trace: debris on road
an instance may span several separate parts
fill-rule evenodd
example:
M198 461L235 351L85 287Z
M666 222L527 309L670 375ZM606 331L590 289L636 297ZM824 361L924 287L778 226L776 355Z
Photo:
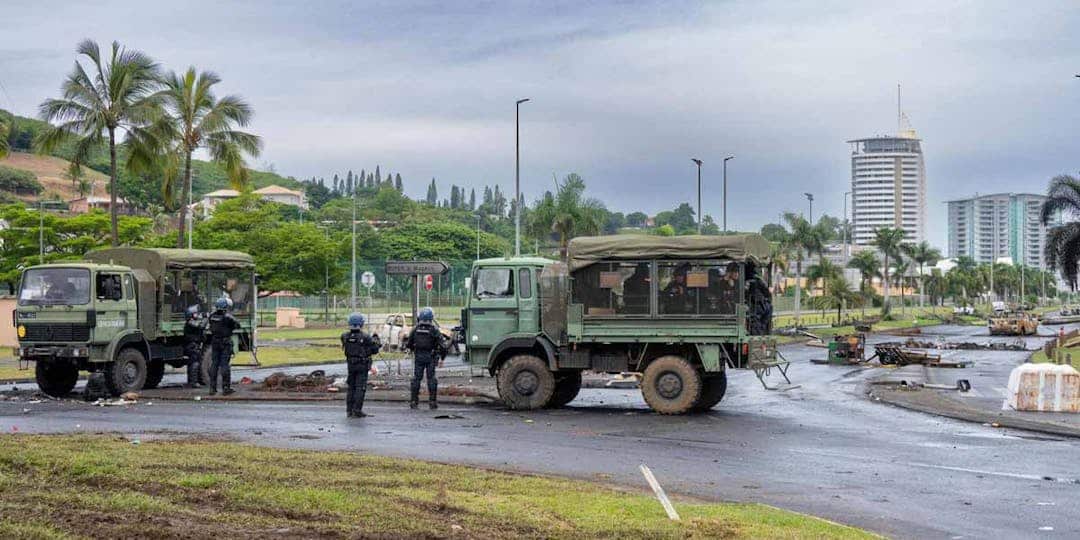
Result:
M914 364L920 364L928 367L951 368L966 368L974 365L973 361L943 361L941 355L930 354L924 351L913 351L889 344L877 344L875 348L875 353L868 360L878 359L880 365L887 365L904 366Z
M432 417L435 419L464 419L467 417L457 414L442 414Z
M972 342L958 342L918 340L910 338L903 342L885 342L877 345L922 349L955 350L979 350L1002 351L1024 351L1029 350L1022 339L1017 339L1010 342L986 342L982 343Z

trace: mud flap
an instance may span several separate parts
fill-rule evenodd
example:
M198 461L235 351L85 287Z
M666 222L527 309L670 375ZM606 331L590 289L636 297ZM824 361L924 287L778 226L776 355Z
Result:
M704 369L707 372L715 373L721 371L720 352L720 344L695 344Z

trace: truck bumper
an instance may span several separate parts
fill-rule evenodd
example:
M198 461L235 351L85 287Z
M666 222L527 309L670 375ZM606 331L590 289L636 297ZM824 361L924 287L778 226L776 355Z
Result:
M59 358L80 359L89 359L89 348L85 346L59 345L20 345L17 350L17 354L21 360L29 361L34 360L43 360Z

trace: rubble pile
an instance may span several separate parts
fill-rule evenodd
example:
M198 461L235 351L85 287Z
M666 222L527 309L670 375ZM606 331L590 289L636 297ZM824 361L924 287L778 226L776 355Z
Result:
M326 392L335 384L335 378L326 376L324 370L317 370L307 374L290 375L280 372L272 374L264 379L262 386L259 390L264 391L299 392Z
M888 342L882 343L879 345L909 348L922 349L957 350L977 350L1000 351L1024 351L1029 350L1023 340L1016 340L1009 342L987 342L983 343L971 342L924 341L910 338L903 342Z

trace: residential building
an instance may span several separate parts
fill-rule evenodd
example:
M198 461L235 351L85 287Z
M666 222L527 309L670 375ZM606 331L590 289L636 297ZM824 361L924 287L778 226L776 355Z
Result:
M1006 259L1032 267L1046 268L1044 253L1048 229L1061 223L1060 216L1055 216L1046 227L1040 221L1042 204L1047 199L1043 195L1023 193L998 193L948 201L948 256L952 258L967 256L981 263Z
M896 137L885 136L847 141L852 148L851 159L852 243L863 246L872 244L877 229L884 227L900 228L904 230L907 242L916 243L926 240L926 179L924 159L920 141L912 129L903 129Z
M111 200L109 196L97 196L92 195L68 201L69 210L74 214L84 214L93 209L99 209L109 213L111 205ZM134 207L127 202L123 197L117 197L117 214L130 215L134 214Z
M306 196L303 192L290 189L275 185L272 185L252 191L264 200L275 202L282 204L296 206L306 211L309 207ZM200 201L191 205L192 211L201 211L204 217L208 216L219 203L238 197L240 192L230 189L222 189L205 194Z

